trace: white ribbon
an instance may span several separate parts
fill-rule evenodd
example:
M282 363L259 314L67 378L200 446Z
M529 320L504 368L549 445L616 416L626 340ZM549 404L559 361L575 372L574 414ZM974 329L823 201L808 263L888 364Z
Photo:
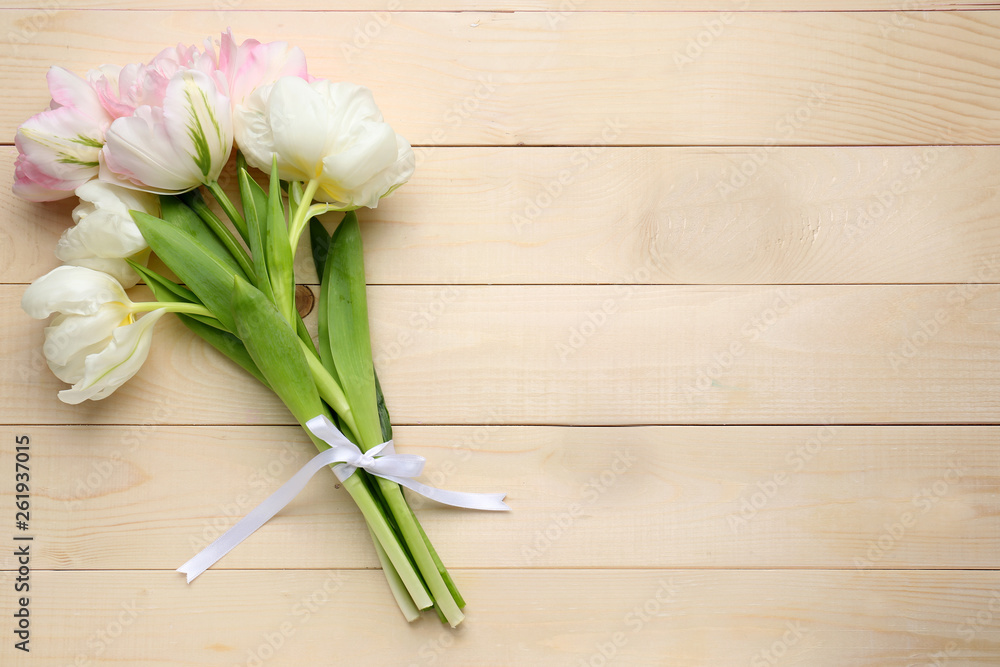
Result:
M319 470L329 465L341 462L332 469L342 483L359 468L408 488L437 502L463 508L492 511L511 510L503 501L505 494L484 494L447 491L419 483L411 478L421 474L425 461L424 456L396 454L391 440L363 452L343 435L326 417L321 415L310 420L306 425L314 435L330 445L330 449L321 452L308 462L282 486L231 528L177 570L187 575L188 584L219 560L263 525L295 498Z

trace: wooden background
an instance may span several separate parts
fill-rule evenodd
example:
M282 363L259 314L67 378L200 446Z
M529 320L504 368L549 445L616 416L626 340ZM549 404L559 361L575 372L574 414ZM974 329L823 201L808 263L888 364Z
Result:
M408 626L394 607L358 513L330 478L315 481L288 509L189 587L174 569L305 463L311 447L279 402L170 319L160 323L150 359L137 377L107 401L63 406L40 351L42 327L18 308L24 285L57 264L51 250L69 221L70 204L30 205L0 191L0 508L0 664L9 665L695 665L785 666L990 665L1000 664L1000 337L1000 15L997 3L894 0L293 0L280 12L267 0L52 0L0 11L1 135L11 144L17 125L49 102L43 74L54 63L81 73L104 62L138 62L171 42L195 43L230 26L238 38L284 39L305 49L312 74L370 85L386 117L416 147L419 169L410 184L363 218L374 348L401 450L428 456L431 482L458 490L509 492L510 515L474 514L415 502L424 524L470 602L466 624L451 632L430 616ZM13 446L20 434L32 439L31 654L14 651ZM10 183L15 150L0 147L1 180Z

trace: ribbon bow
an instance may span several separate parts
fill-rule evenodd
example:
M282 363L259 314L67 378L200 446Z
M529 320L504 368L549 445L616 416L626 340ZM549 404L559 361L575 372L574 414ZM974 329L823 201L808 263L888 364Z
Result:
M396 483L437 502L463 508L491 511L506 511L511 509L503 501L505 494L483 494L448 491L425 485L412 479L423 471L425 460L422 456L395 453L392 440L384 442L364 452L348 439L323 415L308 420L306 426L314 435L328 444L331 448L321 452L308 462L282 486L231 528L177 570L186 574L188 584L257 530L294 499L321 468L340 462L332 469L342 483L360 468Z

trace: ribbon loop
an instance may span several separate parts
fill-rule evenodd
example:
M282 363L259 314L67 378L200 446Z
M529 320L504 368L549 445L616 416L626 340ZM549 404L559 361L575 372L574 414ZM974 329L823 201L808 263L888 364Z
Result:
M377 445L364 452L348 439L325 416L321 415L308 421L305 425L314 435L330 445L330 449L321 452L303 466L293 477L236 524L177 570L186 574L188 584L248 537L288 504L321 468L331 465L338 479L343 482L360 469L389 480L440 503L464 508L491 511L507 511L511 509L503 501L505 493L490 494L447 491L423 484L412 479L423 471L425 461L424 457L406 454L396 454L392 440Z

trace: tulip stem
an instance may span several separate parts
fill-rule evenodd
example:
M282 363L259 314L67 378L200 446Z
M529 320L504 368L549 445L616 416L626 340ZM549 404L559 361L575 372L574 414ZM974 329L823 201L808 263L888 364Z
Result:
M358 444L362 443L353 413L342 388L322 364L313 348L300 339L299 343L303 351L320 395L338 415L357 440Z
M310 217L308 213L311 209L312 200L318 188L319 184L318 179L312 179L307 183L289 226L289 238L291 247L294 253L300 238Z
M200 195L191 198L186 202L206 224L223 244L237 263L249 281L255 281L255 273L250 256L232 233L211 209Z
M211 183L206 184L207 189L211 192L244 240L248 240L248 231L246 221L216 181Z
M187 302L166 302L154 301L152 302L143 302L133 303L129 310L133 313L145 312L164 309L168 312L181 313L205 316L215 319L215 315L203 305Z

